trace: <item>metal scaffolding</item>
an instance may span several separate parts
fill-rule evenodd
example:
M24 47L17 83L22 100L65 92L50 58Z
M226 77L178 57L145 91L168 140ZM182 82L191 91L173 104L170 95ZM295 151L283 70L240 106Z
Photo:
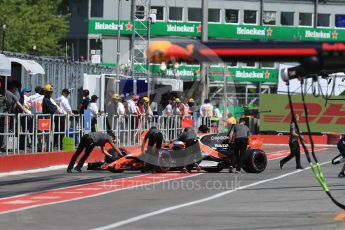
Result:
M147 56L146 52L150 38L150 28L149 17L151 5L151 0L133 0L132 9L133 14L132 16L134 24L134 31L132 37L132 43L131 66L132 72L134 76L138 74L142 76L143 72L147 71L144 65L136 65L140 68L134 68L134 65L139 64L147 63Z

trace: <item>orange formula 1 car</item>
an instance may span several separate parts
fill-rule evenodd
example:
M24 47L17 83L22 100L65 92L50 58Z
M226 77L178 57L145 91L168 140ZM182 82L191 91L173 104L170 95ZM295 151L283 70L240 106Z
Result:
M125 147L120 148L125 156L121 157L115 156L115 151L109 151L110 154L114 155L113 159L117 159L115 161L106 157L105 162L93 163L89 163L88 168L89 170L98 169L102 169L120 173L126 170L138 170L145 171L146 165L154 166L156 172L163 172L179 170L186 167L190 170L194 169L194 163L198 163L201 168L202 169L207 172L219 172L231 166L232 155L233 153L232 146L228 144L228 138L225 132L218 134L200 134L198 143L200 152L194 151L188 151L183 146L175 144L162 148L156 156L155 155L157 164L152 164L152 161L146 161L145 154L142 154L140 146ZM261 150L262 142L256 138L251 138L245 155L243 168L246 172L253 173L260 173L264 171L267 165L267 158L264 151Z

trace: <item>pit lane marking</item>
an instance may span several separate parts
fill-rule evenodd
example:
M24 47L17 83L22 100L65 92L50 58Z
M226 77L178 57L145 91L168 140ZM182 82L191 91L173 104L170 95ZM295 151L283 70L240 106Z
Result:
M0 198L0 214L5 214L29 209L48 205L57 204L89 198L96 197L119 191L131 189L170 181L174 180L183 179L200 175L202 173L188 174L176 173L169 176L164 175L164 180L161 174L147 174L126 178L114 179L110 179L106 181L98 182L62 188L54 190L51 190L34 194L29 194L23 195L4 198ZM39 197L50 197L48 196L58 193L62 195L54 201L49 199L39 199ZM90 189L98 186L103 184L103 189L101 188L96 190L94 189ZM114 182L121 185L119 186L112 186ZM82 193L79 192L77 193L74 191L83 189ZM147 178L151 177L152 179Z
M124 220L112 223L112 224L92 229L90 230L106 230L115 228L130 224L145 219L172 211L194 205L206 202L223 197L232 193L259 185L277 180L296 174L303 172L310 169L310 167L308 167L302 170L298 170L288 173L275 177L269 179L263 180L250 184L243 186L241 186L232 190L225 191L205 198L189 202L182 204L169 207L160 209L159 210L140 215ZM330 161L319 164L322 165L328 164L332 161Z

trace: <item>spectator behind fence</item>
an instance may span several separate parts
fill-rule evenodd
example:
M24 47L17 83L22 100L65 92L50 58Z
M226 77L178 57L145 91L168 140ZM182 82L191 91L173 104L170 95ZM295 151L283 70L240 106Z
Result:
M44 95L43 90L44 89L40 86L36 86L35 89L35 94L30 96L30 100L32 105L31 110L32 113L35 114L42 113L42 103Z
M87 109L90 110L91 118L91 132L96 132L97 118L97 117L100 113L99 114L98 104L97 106L98 96L96 95L92 95L91 98L91 100L89 104Z
M62 94L56 99L56 102L60 108L64 111L64 114L74 115L73 114L68 98L71 92L67 89L66 88L62 90Z
M71 92L67 89L66 88L62 90L62 94L56 99L56 102L61 109L63 110L63 113L69 115L73 115L73 114L68 98ZM59 120L59 127L58 131L61 133L64 133L66 129L66 118L64 117L60 117ZM64 134L60 134L60 146L62 146L63 142ZM69 128L68 126L67 128Z
M209 99L205 99L204 102L205 103L201 105L200 110L200 115L202 118L202 124L207 125L208 125L208 122L209 118L213 116L213 105L211 104Z
M32 102L30 97L31 89L25 88L22 89L23 99L23 106L28 109L30 110L32 106Z
M152 118L153 114L153 112L150 105L150 98L148 97L143 97L144 107L146 116L150 119Z
M50 120L51 118L51 126L52 128L54 123L54 131L59 133L60 129L60 118L58 117L53 118L52 116L55 114L63 114L63 111L51 97L53 93L53 86L49 83L44 86L44 90L45 94L42 102L42 113L45 114L49 114L51 115ZM60 147L61 145L61 135L59 138L59 134L54 134L54 146L56 147L60 142Z
M193 98L189 98L187 104L189 108L189 113L192 117L193 115L193 113L196 112L195 106L195 102Z
M165 108L162 112L162 115L165 116L171 116L173 113L172 100L170 99L169 98L168 103Z
M28 114L31 114L31 112L25 108L24 107L13 93L4 89L0 86L1 90L0 91L0 113L7 113L12 114L16 113L17 109L18 108ZM4 133L5 130L14 130L14 126L15 122L14 121L14 117L9 117L11 118L7 121L6 121L4 116L0 118L0 133ZM7 143L4 143L4 139L3 136L0 136L0 149L1 151L5 151L5 147Z
M89 106L91 99L90 101L89 93L90 95L89 90L85 89L84 91L83 89L83 97L81 102L79 106L79 108L80 114L84 114L84 109L85 111L88 107L88 104Z

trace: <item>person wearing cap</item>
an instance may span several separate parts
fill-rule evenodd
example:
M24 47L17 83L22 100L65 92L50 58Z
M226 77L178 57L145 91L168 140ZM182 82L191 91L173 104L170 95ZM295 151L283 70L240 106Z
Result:
M104 155L113 158L113 156L106 150L105 146L108 142L111 146L119 156L123 156L123 155L119 149L114 143L115 137L114 133L110 130L108 130L107 133L96 132L92 132L88 134L85 134L81 139L76 151L72 157L70 161L67 169L67 173L72 173L73 166L76 171L81 172L82 172L82 168L85 162L94 148L94 147L98 146L101 147L101 150ZM82 157L79 161L76 167L74 167L74 165L77 159L83 151L85 149L84 155ZM91 99L92 101L92 96Z
M31 89L25 88L22 89L23 99L23 104L25 108L30 109L31 109L32 105L32 103L30 97Z
M56 100L57 103L61 108L64 112L64 114L74 115L73 114L68 98L71 92L66 88L62 90L62 94Z
M91 98L91 100L88 106L88 110L90 110L91 118L91 132L96 132L97 117L100 113L99 114L98 104L97 106L98 96L96 95L92 95Z
M180 110L181 100L178 98L176 98L173 105L173 115L178 115L178 116L182 115L181 111Z
M150 106L150 101L149 97L145 96L147 97L143 97L145 112L146 112L146 116L150 119L152 118L153 114L152 110Z
M122 116L125 115L125 108L122 102L121 103L121 98L119 94L115 93L112 96L112 100L107 103L106 107L106 111L108 114L107 121L107 125L108 129L112 128L115 125L117 125L118 116ZM116 123L114 124L113 125L113 120Z
M68 98L71 92L66 88L62 90L62 93L56 100L57 105L60 107L63 112L63 114L72 115L74 115L73 114ZM61 133L65 132L66 126L66 118L61 116L56 119L59 121L57 121L59 125L58 124L57 130ZM60 147L62 146L63 142L64 134L60 134Z
M236 164L236 169L235 173L239 173L243 172L242 170L243 160L246 152L250 134L250 130L249 129L245 124L245 120L244 118L240 118L239 123L235 125L234 126L229 133L228 139L231 144L233 140L233 152L232 159L233 165L229 169L229 173L232 173L232 169Z
M45 114L49 114L53 115L54 114L58 111L57 107L58 106L53 103L52 102L51 98L53 91L53 86L49 83L44 86L44 97L42 103L42 113Z
M193 115L194 111L195 113L195 107L194 109L195 105L195 102L193 98L189 98L187 104L189 107L189 113L192 117Z

